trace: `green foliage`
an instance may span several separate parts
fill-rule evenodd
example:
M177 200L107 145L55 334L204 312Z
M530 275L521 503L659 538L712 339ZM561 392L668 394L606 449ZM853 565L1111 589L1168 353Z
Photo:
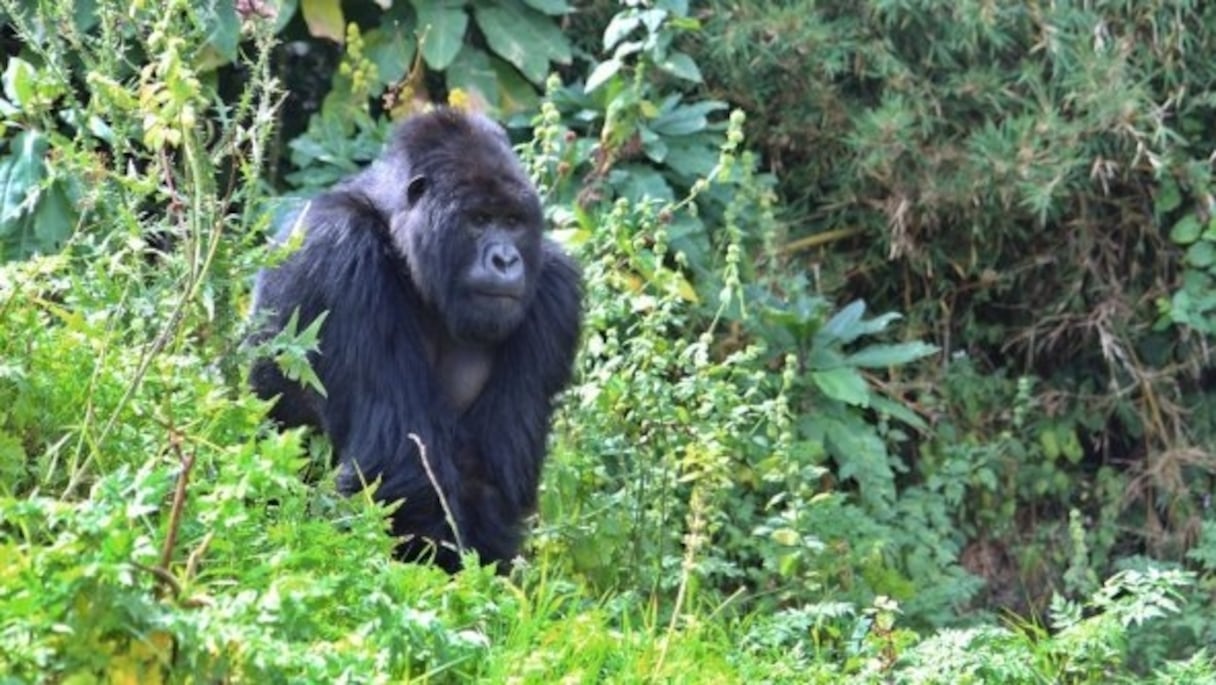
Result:
M698 206L699 212L682 212L671 215L673 247L684 253L702 277L709 277L713 249L705 239L716 232L710 227L730 221L724 214L733 199L719 187L696 184L713 173L724 141L722 123L712 118L728 107L721 101L688 97L683 91L701 82L699 71L690 57L672 46L679 36L699 30L699 22L690 17L686 2L659 2L652 8L631 7L622 9L603 31L602 49L612 56L594 66L587 78L552 90L551 97L574 140L563 147L564 157L544 159L552 176L551 198L555 203L587 206L623 197L631 202L671 201L687 194ZM768 202L767 189L769 178L746 187L760 203ZM745 150L738 161L747 174L753 173L755 158Z
M1183 572L1153 570L1116 574L1094 593L1085 606L1056 597L1051 606L1052 632L1028 626L1020 631L989 627L943 631L903 654L894 682L906 683L966 682L1037 683L1043 682L1074 683L1146 682L1140 677L1118 676L1126 664L1126 640L1130 627L1177 613L1179 593L1194 580ZM1211 661L1202 667L1200 662L1190 666L1202 680L1211 679ZM1165 673L1147 682L1173 682L1171 674Z
M266 352L267 356L273 359L287 379L298 382L304 387L312 390L323 396L327 396L327 392L312 367L308 355L319 351L319 332L329 312L323 313L308 324L303 331L299 331L298 311L294 311L281 331L268 342Z
M420 55L429 69L449 73L448 88L472 89L474 82L459 79L470 65L480 65L491 73L482 82L494 86L490 90L517 87L506 68L540 86L548 75L551 64L568 64L571 60L571 47L553 19L572 11L563 0L510 0L506 2L432 2L421 0L397 3L366 2L342 3L337 0L306 0L299 8L312 36L341 43L348 34L348 17L355 17L376 25L368 35L369 42L377 47L378 66L386 67L380 87L393 85L406 75L413 55L421 46ZM487 102L497 105L511 101L509 95L501 101L491 92L480 92ZM477 47L470 37L471 26L484 38L485 47ZM277 18L282 25L290 21L294 6L288 6Z
M308 191L328 186L375 158L386 139L389 122L438 101L487 110L498 117L533 111L538 102L537 90L554 68L572 63L572 48L556 23L572 9L562 0L491 2L340 2L336 0L313 0L299 6L305 25L290 21L296 6L286 4L275 17L282 39L291 42L301 67L288 67L285 77L302 89L314 91L319 102L298 113L308 119L302 135L289 120L292 135L288 142L292 170L283 177L292 187ZM313 68L316 61L327 61L335 42L343 49L335 69L317 74Z
M607 212L574 212L565 238L580 247L587 281L586 348L582 360L582 382L570 392L578 401L563 414L558 448L542 510L567 523L541 529L539 548L572 557L577 568L599 587L642 587L653 593L697 587L710 605L737 590L746 604L779 605L817 601L830 591L863 602L879 592L911 599L915 589L935 582L950 590L922 605L917 618L965 600L975 589L949 557L908 565L931 535L914 519L895 516L897 458L888 451L889 441L902 434L893 420L924 428L924 421L873 386L866 374L912 362L936 351L923 343L879 343L866 340L884 333L896 315L864 318L865 306L858 301L833 314L830 302L809 293L774 293L741 244L744 234L763 246L775 228L749 157L739 151L741 117L735 116L712 173L690 191L727 199L718 291L692 281L691 259L676 248L680 213L693 211L695 195L666 203L617 200ZM577 164L580 145L552 108L547 109L528 157L551 195L560 187L567 164ZM884 417L881 427L873 422L871 411Z
M49 145L46 135L35 127L24 128L24 119L56 98L55 88L45 84L54 82L47 79L40 79L35 68L18 56L8 60L3 79L5 99L0 99L0 113L4 118L0 130L16 129L17 133L8 140L0 160L0 260L20 258L39 252L53 252L71 232L77 215L68 185L55 165L48 163L46 155Z
M693 83L703 82L700 70L689 55L672 47L676 34L674 30L697 29L700 23L688 17L687 2L659 2L652 8L630 7L616 14L604 30L603 49L612 52L612 56L595 67L587 78L585 89L590 93L615 77L626 68L626 59L637 54L642 57L641 64L656 68L679 79ZM641 40L625 40L639 33Z
M327 176L298 175L289 181L311 188L326 185L355 165L373 157L383 139L383 130L367 115L381 109L400 117L424 104L459 94L458 98L502 116L528 110L537 104L537 90L555 66L571 64L572 49L556 22L571 10L564 1L452 2L342 3L337 0L314 0L300 6L308 28L305 34L287 22L294 8L288 8L277 18L302 54L323 54L330 42L344 46L342 62L335 71L305 136L292 139L293 163L301 170L317 163L342 165ZM443 89L433 88L437 80L428 75L442 75Z
M563 400L529 559L504 578L474 567L452 578L432 568L392 563L383 507L333 492L327 445L302 431L276 431L244 384L252 354L266 353L307 383L319 322L300 322L256 351L242 347L250 277L294 247L261 247L273 207L263 175L279 154L270 145L282 92L271 66L274 37L302 30L289 1L272 22L252 3L0 3L21 50L5 62L0 204L0 675L15 682L564 682L1029 682L1212 681L1211 637L1212 531L1205 525L1188 557L1196 576L1138 559L1101 587L1096 581L1119 556L1120 501L1132 478L1104 464L1090 481L1075 483L1095 425L1085 408L1055 405L1029 377L992 375L960 354L922 389L906 381L933 373L938 351L890 314L869 314L861 299L825 295L822 279L789 275L771 180L743 144L743 115L715 121L721 103L700 99L698 58L684 42L699 29L682 2L620 8L605 40L618 66L602 67L598 82L553 83L524 155L544 187L557 236L579 254L587 284L586 339L577 383ZM300 0L303 25L346 45L329 99L306 133L287 139L301 188L324 184L376 152L386 119L368 102L413 62L453 75L469 49L523 79L507 45L481 22L543 21L527 41L551 41L563 2L374 4ZM928 624L951 623L980 586L960 564L996 542L1024 545L1027 569L1054 564L1068 571L1046 627L1018 623L918 634ZM376 20L425 12L437 42L416 49L407 33ZM1153 464L1163 481L1203 461L1184 452ZM1066 503L1069 526L1025 523ZM1216 425L1215 409L1196 405L1194 426ZM244 80L227 82L215 69L233 59ZM1160 504L1173 512L1200 505L1181 499Z
M810 2L711 2L700 14L704 26L675 44L697 62L710 93L750 112L748 135L780 177L780 204L794 236L775 250L805 266L822 291L905 313L910 334L943 347L940 365L920 364L892 388L913 397L930 423L929 440L901 445L910 470L897 482L899 505L937 531L989 585L983 598L1005 607L1041 606L1054 584L1108 575L1132 549L1179 562L1211 510L1206 501L1215 469L1212 370L1216 276L1213 270L1211 124L1216 109L1216 69L1206 56L1216 49L1216 9L1197 2L996 3L979 0L938 4L879 0L851 5ZM1068 520L1073 510L1084 530L1083 554Z
M1167 303L1164 299L1159 303L1163 321L1183 325L1205 336L1216 336L1216 217L1207 218L1206 226L1194 212L1188 212L1177 221L1169 232L1169 239L1184 251L1180 286ZM1179 193L1175 185L1170 184L1157 205L1159 214L1166 215L1177 209ZM1210 214L1213 207L1208 207L1204 214Z

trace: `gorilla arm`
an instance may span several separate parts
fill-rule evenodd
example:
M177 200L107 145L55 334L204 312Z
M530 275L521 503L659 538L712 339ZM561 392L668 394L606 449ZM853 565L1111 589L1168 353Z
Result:
M318 424L331 439L343 466L338 479L339 490L349 494L363 489L363 485L382 477L375 499L384 502L408 500L394 515L396 532L407 531L438 540L453 539L433 487L422 465L420 453L408 434L415 433L426 447L432 472L449 505L459 528L463 517L460 475L450 454L455 440L455 417L441 410L440 386L428 366L423 324L418 313L424 310L396 259L380 236L386 228L378 211L360 194L337 191L314 200L307 219L311 225L305 244L286 264L267 274L261 286L268 304L284 319L298 306L302 327L324 311L329 311L320 335L320 351L312 363L327 393L311 402L317 415L309 423ZM306 392L297 385L283 381L281 404Z

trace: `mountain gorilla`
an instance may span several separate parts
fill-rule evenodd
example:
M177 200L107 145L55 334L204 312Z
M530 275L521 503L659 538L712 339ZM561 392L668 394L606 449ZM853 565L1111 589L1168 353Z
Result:
M477 551L482 562L507 562L519 552L523 519L534 510L554 397L570 380L580 325L581 284L576 265L555 244L542 237L542 212L538 195L512 151L503 130L486 117L441 108L406 120L394 133L382 156L367 169L318 196L279 233L284 241L295 223L304 227L303 245L283 264L258 274L253 309L263 312L267 323L253 338L272 337L297 311L300 329L326 312L312 366L327 392L322 395L287 379L272 359L261 359L252 370L253 389L264 398L279 397L271 415L283 425L314 425L329 435L340 461L339 489L349 494L380 478L377 501L405 500L392 517L393 533L403 539L397 553L404 560L431 559L452 573L460 566L456 542ZM409 434L415 434L426 448L422 453Z

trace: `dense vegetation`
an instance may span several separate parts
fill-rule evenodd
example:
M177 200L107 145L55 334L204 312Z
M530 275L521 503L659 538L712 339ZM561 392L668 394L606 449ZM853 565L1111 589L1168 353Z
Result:
M1011 2L673 2L242 0L236 3L1 0L0 170L0 682L461 682L1211 682L1216 680L1216 363L1216 205L1212 193L1216 104L1216 6L1195 1ZM431 568L392 562L381 510L367 499L336 496L325 439L302 431L276 432L246 385L250 359L268 352L299 371L317 331L292 331L255 350L243 344L253 272L284 256L263 243L281 197L322 188L373 158L393 121L436 101L486 109L507 124L544 195L551 226L584 266L588 307L577 381L563 399L528 554L506 578L474 567L452 578Z

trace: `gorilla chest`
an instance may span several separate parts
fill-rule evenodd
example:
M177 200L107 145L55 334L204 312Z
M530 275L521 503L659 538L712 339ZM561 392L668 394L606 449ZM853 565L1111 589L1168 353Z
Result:
M430 339L427 345L428 365L445 404L458 415L463 414L480 396L490 378L493 367L493 350L485 346L458 342L449 339L441 340Z

